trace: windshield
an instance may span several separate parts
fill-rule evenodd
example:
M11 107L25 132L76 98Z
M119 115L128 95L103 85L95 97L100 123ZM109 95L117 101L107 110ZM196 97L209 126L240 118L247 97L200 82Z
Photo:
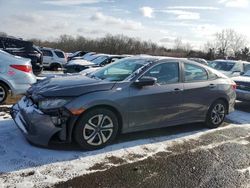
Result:
M217 70L224 71L231 71L235 64L235 62L218 61L217 61L213 61L209 63L209 66Z
M96 64L100 64L106 60L107 60L108 56L102 56L98 57L95 59L91 61Z
M90 77L94 77L102 80L117 81L122 81L124 80L139 69L143 67L147 64L145 59L121 59L123 60L119 60L115 63L109 65L90 75Z

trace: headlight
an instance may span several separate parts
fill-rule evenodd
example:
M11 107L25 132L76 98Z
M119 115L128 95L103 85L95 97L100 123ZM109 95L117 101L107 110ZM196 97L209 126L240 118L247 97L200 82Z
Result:
M38 105L40 109L46 110L51 109L59 108L66 104L66 103L70 101L69 99L44 99L46 100L39 101Z

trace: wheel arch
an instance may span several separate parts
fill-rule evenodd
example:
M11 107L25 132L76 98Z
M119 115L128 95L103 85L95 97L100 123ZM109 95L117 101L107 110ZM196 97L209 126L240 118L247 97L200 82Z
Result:
M226 106L226 110L227 110L226 114L228 114L229 108L229 102L227 98L223 97L220 97L218 98L212 102L212 104L210 106L217 101L220 100L224 102L225 102Z
M0 80L0 83L4 85L5 85L8 90L12 90L12 89L8 83L2 80Z
M58 62L52 62L50 65L50 67L53 67L55 65L60 65L58 66L62 67L62 64Z
M80 116L85 115L83 114L94 109L100 108L104 108L108 109L113 112L117 116L118 120L118 134L120 134L122 130L123 124L123 119L121 114L118 109L113 106L105 104L100 104L102 105L96 105L89 108L80 115L78 116L76 120L72 126L69 131L70 140L72 141L73 133L76 125L79 120Z

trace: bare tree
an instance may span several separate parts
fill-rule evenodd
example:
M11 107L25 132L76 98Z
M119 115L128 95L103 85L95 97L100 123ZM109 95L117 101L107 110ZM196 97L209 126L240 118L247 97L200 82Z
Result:
M246 37L243 35L239 34L235 32L233 32L233 36L231 42L231 48L234 54L234 55L245 46L246 46L247 42Z
M0 37L7 37L7 33L3 32L0 31Z
M225 29L215 34L215 44L216 50L220 53L218 54L224 57L233 53L233 55L241 49L246 45L246 38L242 35L231 29Z
M182 38L178 37L174 40L174 49L177 50L181 50L183 46Z
M222 56L226 56L228 53L231 45L231 41L233 37L234 33L234 31L230 29L224 29L226 30L222 30L222 31L215 34L215 41L216 47L219 52Z

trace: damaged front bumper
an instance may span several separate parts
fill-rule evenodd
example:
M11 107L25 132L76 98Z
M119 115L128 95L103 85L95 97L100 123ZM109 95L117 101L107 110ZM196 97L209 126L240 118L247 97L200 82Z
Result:
M67 120L63 121L60 125L56 125L55 121L52 120L58 117L53 117L49 115L45 114L37 108L37 107L32 101L32 100L27 97L23 97L19 102L12 107L11 111L11 115L17 126L24 134L29 141L34 144L44 146L48 146L49 143L51 139L54 135L58 133L59 136L61 141L65 141L69 139L68 138L66 134L67 130L67 125L66 127Z

